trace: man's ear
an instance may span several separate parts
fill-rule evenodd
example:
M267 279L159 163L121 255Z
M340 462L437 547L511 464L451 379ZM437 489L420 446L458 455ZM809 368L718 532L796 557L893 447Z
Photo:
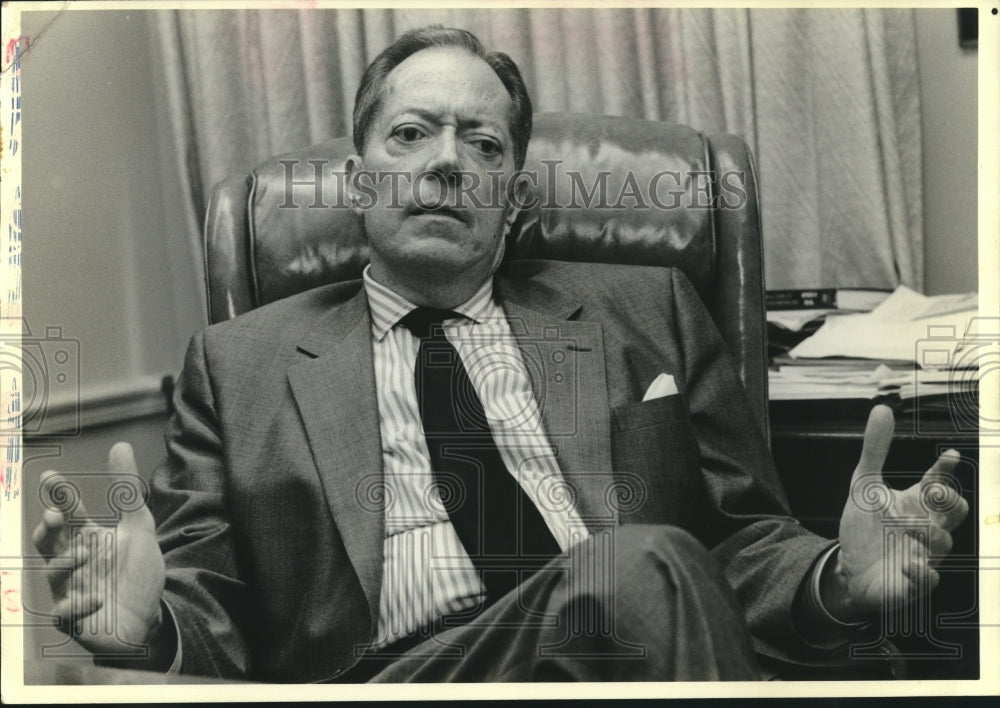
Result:
M507 212L505 216L505 234L508 233L514 222L522 210L527 206L530 195L530 191L531 181L526 173L519 171L514 175L512 183L508 187L507 192L510 196L507 206Z
M363 160L358 154L352 154L346 159L345 166L346 179L345 184L345 192L352 211L359 217L363 216L363 210L359 204L359 196L356 181L360 172L363 168Z

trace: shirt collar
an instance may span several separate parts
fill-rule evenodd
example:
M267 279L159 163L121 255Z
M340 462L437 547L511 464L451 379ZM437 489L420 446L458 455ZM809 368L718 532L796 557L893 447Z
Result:
M363 281L370 308L373 337L380 342L385 336L406 314L418 307L405 298L372 278L369 263L363 271ZM463 303L451 309L475 323L481 323L488 315L493 305L493 279L491 276L470 298Z

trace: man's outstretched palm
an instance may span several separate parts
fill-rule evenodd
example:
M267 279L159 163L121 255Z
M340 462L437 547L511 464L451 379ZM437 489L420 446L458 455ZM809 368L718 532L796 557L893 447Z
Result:
M72 529L64 512L48 508L33 534L33 543L49 564L48 577L55 601L53 612L59 619L59 628L96 655L133 655L146 649L151 635L160 622L160 601L165 581L165 565L156 540L153 517L143 502L135 510L123 512L111 545L105 542L106 532L91 521ZM109 451L109 469L114 473L138 475L132 449L127 443L118 443ZM43 484L52 486L68 479L49 472ZM77 517L86 517L81 504L72 514Z
M882 471L894 430L893 413L887 406L876 406L869 416L860 460L851 480L851 491L840 522L839 539L841 545L839 564L846 595L834 599L833 605L841 608L841 614L866 615L880 612L886 607L910 601L934 588L940 580L934 567L952 548L951 531L961 523L968 511L968 503L947 483L960 458L954 449L944 452L918 483L903 491L893 490L883 481Z

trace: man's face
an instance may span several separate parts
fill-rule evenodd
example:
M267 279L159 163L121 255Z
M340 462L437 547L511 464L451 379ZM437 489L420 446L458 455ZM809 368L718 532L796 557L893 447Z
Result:
M498 76L484 61L457 47L424 49L405 60L388 75L380 108L370 127L363 156L349 158L349 170L363 174L376 193L374 206L357 210L362 214L371 250L372 274L375 279L408 295L415 284L450 284L455 292L473 292L493 273L502 258L505 233L517 212L505 200L507 182L516 170L509 126L510 97ZM371 193L360 194L362 201L371 201Z

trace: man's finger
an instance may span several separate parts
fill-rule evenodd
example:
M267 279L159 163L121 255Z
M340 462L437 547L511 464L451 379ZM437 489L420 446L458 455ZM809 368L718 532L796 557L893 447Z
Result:
M953 538L949 532L935 525L931 525L929 531L929 560L932 567L937 567L950 552L953 546Z
M909 588L904 595L900 595L900 599L910 603L917 597L925 595L936 588L940 581L940 575L926 555L919 553L910 554L902 565L903 576L909 584ZM915 548L923 548L921 544L916 544Z
M866 426L861 454L856 471L858 473L874 473L881 474L891 443L894 430L894 418L892 410L886 405L877 405L871 411Z
M46 560L65 553L69 545L68 523L62 513L53 509L48 509L43 512L41 521L36 527L32 535L32 541L35 547Z
M148 526L152 523L150 514L146 506L148 491L145 481L140 477L132 446L126 442L118 442L109 449L108 462L110 471L125 478L120 480L131 487L120 497L121 521L121 529L132 528L136 523Z
M98 596L103 585L108 582L107 578L101 577L101 573L107 574L106 564L100 565L104 560L100 552L95 556L88 544L78 537L74 539L71 558L58 560L49 564L46 574L56 604L67 601L70 595L82 596L83 594Z
M70 518L81 519L89 518L82 499L83 495L82 491L73 477L54 470L49 470L42 474L40 480L40 497L42 505L45 510L43 514L43 523L52 531L67 530L66 537L68 546L68 524ZM64 548L54 551L58 554L64 552Z
M126 442L118 442L111 447L109 451L108 460L109 469L113 472L138 474L138 471L132 446Z
M951 485L954 470L960 461L960 454L954 450L946 450L935 462L922 478L919 484L922 506L931 512L931 519L946 531L951 532L964 520L968 513L968 503Z
M960 453L952 448L942 453L931 467L927 471L920 482L924 485L938 483L948 484L952 477L952 473L957 466L961 459Z
M931 516L932 521L941 528L949 533L958 528L967 516L969 511L969 506L968 502L954 491L950 491L949 496L947 501L939 506L944 510L939 513L932 513Z
M79 634L79 630L76 626L78 622L102 608L104 604L103 598L95 594L72 592L53 606L52 613L56 618L54 622L60 630L68 634L72 632Z
M903 576L908 581L910 590L898 597L907 601L912 601L917 596L923 595L934 589L940 581L939 573L933 568L929 557L931 552L927 545L909 534L904 534L898 548L900 555L899 566Z
M84 525L73 530L68 548L61 558L49 563L47 575L54 599L59 600L66 597L75 586L78 591L89 583L93 584L99 582L94 577L95 562L104 562L105 550L99 539L95 542L94 532L98 530L98 536L102 535L98 526L91 521Z

